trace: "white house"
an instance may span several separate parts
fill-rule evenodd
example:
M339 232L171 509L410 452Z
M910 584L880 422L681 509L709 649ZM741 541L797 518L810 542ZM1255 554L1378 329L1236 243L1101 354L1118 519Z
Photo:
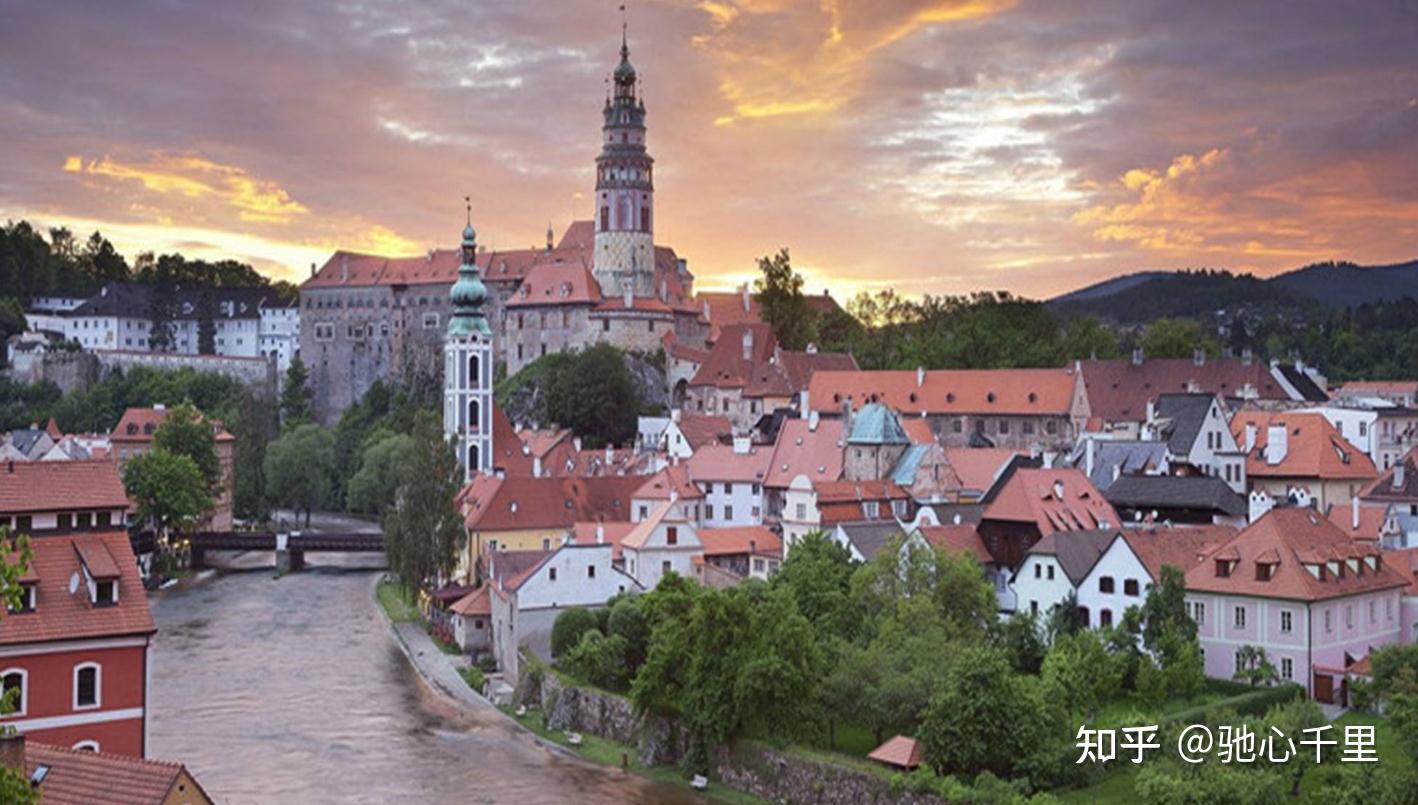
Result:
M268 299L261 305L258 327L259 354L275 358L278 372L283 374L288 368L293 357L299 352L300 336L300 320L298 300L283 304L274 299Z
M665 575L672 571L682 576L694 577L693 561L696 556L702 556L704 551L695 523L686 514L685 503L672 494L669 500L659 502L646 516L640 519L620 543L624 570L646 589L653 589Z
M510 677L516 678L519 665L518 652L526 649L545 661L550 661L550 636L556 617L564 610L574 607L600 607L617 594L641 589L634 580L613 565L613 546L608 543L587 544L564 544L551 551L495 552L489 555L491 637L494 653L501 670Z
M1188 465L1203 474L1220 478L1236 493L1246 492L1246 454L1234 437L1219 398L1212 394L1186 393L1160 394L1155 402L1149 405L1149 419L1147 429L1150 435L1166 440L1172 465Z
M718 443L706 444L699 448L687 463L690 480L704 493L703 525L712 528L725 528L762 525L764 518L765 504L763 484L772 460L772 448L753 446L747 437L737 437L731 446Z
M1063 603L1074 593L1117 533L1116 529L1055 532L1046 535L1026 551L1024 559L1015 572L1010 585L1013 589L1017 611L1028 612L1045 617L1057 606Z
M1331 404L1302 409L1301 412L1321 414L1331 423L1342 437L1371 458L1377 466L1381 460L1378 448L1377 427L1379 412L1373 408L1347 407Z
M1234 525L1219 526L1131 529L1116 532L1077 587L1076 595L1081 614L1087 617L1090 628L1109 627L1118 621L1129 607L1142 605L1151 587L1160 580L1163 565L1175 565L1183 575L1211 549L1235 536L1238 530Z

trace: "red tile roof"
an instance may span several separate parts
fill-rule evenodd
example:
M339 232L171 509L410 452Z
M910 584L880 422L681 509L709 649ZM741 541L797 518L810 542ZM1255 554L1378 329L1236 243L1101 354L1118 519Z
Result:
M699 529L697 533L703 547L704 556L748 555L751 549L755 555L782 557L782 543L780 538L767 528L759 526Z
M6 462L0 465L0 514L11 515L38 512L59 511L128 509L129 503L117 465L108 461L77 461L60 461Z
M972 554L982 565L992 563L994 559L982 541L974 525L967 524L955 525L925 526L919 529L922 536L931 547L951 552Z
M1342 437L1332 424L1322 414L1272 411L1245 410L1237 413L1229 425L1238 443L1244 448L1247 425L1252 424L1256 427L1255 445L1247 457L1247 473L1250 478L1285 477L1370 480L1377 476L1377 470L1369 457ZM1270 424L1285 425L1287 432L1287 447L1285 457L1277 464L1271 464L1265 451L1269 441Z
M798 419L785 420L779 432L765 485L774 488L787 488L797 475L804 475L815 484L824 481L836 481L841 477L843 464L844 424L841 419L824 418L819 421L815 430L810 427L810 420Z
M756 296L743 287L736 291L728 292L699 292L695 297L695 304L701 308L708 307L711 329L710 340L717 340L722 327L730 325L761 322L761 306ZM808 308L820 315L841 311L840 305L829 295L804 295Z
M1214 549L1203 562L1192 567L1186 574L1187 589L1191 591L1308 601L1313 601L1408 586L1410 580L1390 566L1385 555L1369 542L1352 540L1330 521L1308 507L1285 507L1270 511L1235 537ZM1269 579L1258 579L1256 564L1268 560L1274 562ZM1226 576L1217 576L1217 559L1237 562ZM1306 569L1305 564L1325 566L1325 577L1322 581ZM1377 570L1370 570L1364 561L1371 556L1379 562ZM1362 572L1348 566L1351 559ZM1333 567L1342 568L1342 573L1335 573Z
M1141 422L1145 420L1147 403L1163 393L1203 392L1226 397L1238 397L1248 387L1262 399L1288 399L1288 395L1272 376L1268 366L1261 362L1235 359L1208 359L1200 366L1190 359L1147 359L1136 365L1129 359L1113 360L1086 360L1081 363L1091 413L1109 422Z
M605 543L613 545L613 560L618 561L621 557L621 541L634 530L636 524L628 521L598 522L575 522L572 531L572 538L575 545L586 546L599 544L598 526Z
M810 407L824 413L841 412L844 403L850 401L855 409L872 402L882 402L904 415L984 413L1014 415L1066 415L1072 412L1076 377L1071 369L991 369L987 370L932 370L919 373L915 370L859 371L821 371L814 373L808 386Z
M106 753L83 751L26 740L25 751L26 776L33 775L39 766L48 766L48 772L39 790L44 805L159 805L166 802L186 771L182 764ZM177 802L211 802L210 798L190 774L186 777L197 790L178 796Z
M1042 536L1058 531L1077 531L1120 526L1118 514L1081 471L1071 468L1056 469L1022 468L1015 471L983 513L983 519L1035 523Z
M919 744L915 739L900 735L893 737L867 755L868 758L891 766L909 770L921 766L923 762L923 752Z
M42 537L31 540L33 555L30 570L37 579L35 611L11 613L0 619L0 644L9 646L50 641L152 634L156 631L128 536L120 531ZM105 574L116 570L118 579L118 603L99 607L92 603L84 582L79 550L92 556L107 554ZM77 575L80 581L77 591L70 593L70 582Z
M491 553L487 558L490 564L491 583L497 591L504 593L517 590L549 559L555 554L557 550L531 550L529 551L499 551Z
M920 417L899 417L903 429L913 444L931 444L936 441L928 420Z
M815 371L856 370L855 360L846 353L824 353L781 350L771 328L763 323L745 323L722 327L720 335L690 382L689 387L739 388L748 397L791 396L806 388ZM747 358L744 349L746 340L749 348Z
M732 435L732 424L727 417L683 414L677 424L692 449L697 450L703 446L717 441L722 437L726 437Z
M1354 527L1353 506L1331 506L1327 514L1328 518L1348 536L1353 539L1362 539L1374 541L1380 540L1390 514L1388 506L1361 506L1359 508L1359 517L1358 528Z
M592 305L599 304L602 300L599 284L580 260L560 263L546 262L535 265L528 272L523 282L506 302L508 308L548 305L583 304Z
M151 441L155 432L165 421L171 409L146 407L148 408L128 408L110 434L110 441L114 443L145 443ZM225 430L221 423L213 422L214 437L217 442L227 442L234 441L234 436Z
M1398 464L1386 470L1377 478L1365 486L1358 496L1362 499L1367 500L1412 504L1418 497L1418 455L1411 449L1398 461L1403 465L1404 475L1401 485L1395 483Z
M966 489L985 491L995 482L1002 468L1014 457L1024 454L1020 451L1001 448L945 448L945 455Z
M561 477L507 477L500 479L492 475L478 475L462 492L466 525L470 531L488 531L541 528L552 529L561 528L570 529L577 521L592 521L602 518L607 521L624 521L630 518L631 496L646 480L641 476Z
M690 479L688 467L684 464L668 466L643 481L642 485L638 487L632 495L633 499L662 500L670 500L672 490L679 499L695 499L704 498L704 493Z
M473 616L480 615L487 616L491 614L491 605L488 585L484 584L454 603L450 608L453 613L466 616Z
M857 522L866 519L884 519L890 516L890 507L892 500L910 500L910 493L892 481L872 480L856 481L816 481L813 486L817 494L817 504L823 525L841 522ZM876 518L868 518L863 504L870 501L876 502L881 505Z
M1234 525L1212 525L1211 526L1140 529L1131 528L1120 530L1129 547L1148 572L1154 582L1160 580L1162 567L1169 564L1177 567L1184 574L1199 563L1207 553L1235 537L1239 531Z
M746 453L736 453L733 446L715 442L703 445L697 449L687 462L690 477L696 481L737 481L762 484L766 479L773 453L771 446L751 446Z
M503 469L508 476L524 477L531 476L534 465L531 450L523 442L500 406L494 403L492 414L492 439L493 451L492 464L495 469Z

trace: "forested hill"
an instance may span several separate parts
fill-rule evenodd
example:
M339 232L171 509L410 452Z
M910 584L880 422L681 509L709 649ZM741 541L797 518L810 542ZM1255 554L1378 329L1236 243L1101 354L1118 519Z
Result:
M1143 272L1100 283L1051 299L1047 307L1066 318L1082 315L1093 315L1125 324L1143 323L1159 317L1182 317L1205 319L1222 310L1259 316L1302 317L1324 308L1336 309L1397 300L1406 297L1418 298L1418 260L1395 265L1364 267L1349 263L1324 263L1312 265L1266 279L1218 270L1194 270L1171 272Z

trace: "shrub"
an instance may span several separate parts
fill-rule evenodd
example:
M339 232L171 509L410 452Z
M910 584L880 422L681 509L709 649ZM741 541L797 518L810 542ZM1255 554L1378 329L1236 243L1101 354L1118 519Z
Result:
M1255 689L1247 687L1247 692L1211 703L1181 711L1169 717L1165 721L1178 724L1209 723L1215 719L1217 711L1224 710L1234 711L1239 716L1262 716L1275 705L1285 703L1303 695L1303 688L1293 683L1276 687Z
M570 608L558 615L553 626L550 643L552 657L559 659L578 644L586 630L598 630L598 616L594 611L582 608Z

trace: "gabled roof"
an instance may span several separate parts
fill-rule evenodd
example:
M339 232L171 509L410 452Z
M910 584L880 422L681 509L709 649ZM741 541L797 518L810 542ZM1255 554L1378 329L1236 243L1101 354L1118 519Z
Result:
M1401 573L1389 567L1377 547L1365 541L1352 540L1331 521L1308 507L1274 508L1232 539L1221 544L1207 556L1205 561L1191 568L1186 577L1188 590L1291 600L1314 601L1406 586L1409 582ZM1257 560L1274 562L1269 579L1257 578ZM1235 562L1226 576L1217 576L1217 560ZM1325 568L1323 581L1306 569L1306 565ZM1371 556L1377 564L1377 569L1370 569L1366 563ZM1332 563L1343 572L1337 573L1330 569ZM1355 560L1356 568L1348 567L1349 560Z
M0 462L0 513L11 515L52 511L128 509L129 503L117 465L108 461L73 461L16 462Z
M646 481L642 476L552 477L504 477L483 474L477 476L460 494L465 506L465 524L470 531L489 531L538 528L569 530L577 521L593 521L599 518L609 521L624 521L630 518L631 496Z
M1117 528L1048 533L1027 550L1025 554L1052 556L1056 559L1073 586L1077 587L1086 577L1101 556L1121 533Z
M873 520L837 523L836 528L840 530L864 560L869 561L886 545L893 539L903 536L903 531L892 518L883 520Z
M911 444L912 440L907 434L897 414L886 406L879 403L869 403L861 408L852 418L850 432L847 438L848 444L878 445L902 445Z
M667 466L647 479L633 492L632 498L651 500L670 500L672 492L679 499L699 499L704 497L704 493L691 481L688 467L682 464Z
M708 320L711 326L710 339L717 340L722 328L729 325L762 322L759 298L745 286L733 292L700 292L695 295L694 304L707 311ZM829 294L820 295L805 295L804 299L809 309L820 316L841 311L840 306Z
M946 457L955 471L965 489L977 490L982 493L990 488L1006 465L1016 456L1021 455L1020 451L1003 448L945 448Z
M1328 401L1329 396L1308 374L1293 364L1277 364L1275 368L1282 376L1286 383L1305 401L1318 402Z
M620 521L606 522L599 521L595 522L577 522L572 528L572 542L580 547L598 544L610 544L613 548L613 560L618 561L621 557L621 541L638 525L628 521Z
M1327 517L1348 536L1352 539L1380 541L1390 526L1397 532L1401 532L1402 528L1394 519L1394 504L1358 506L1358 523L1356 528L1354 517L1354 508L1350 506L1330 506Z
M1213 394L1165 393L1158 396L1154 406L1155 416L1168 420L1164 433L1168 446L1174 455L1185 456L1189 454L1198 437L1216 398Z
M1377 476L1377 471L1370 457L1347 441L1322 414L1314 413L1247 410L1236 413L1229 426L1239 445L1244 449L1247 425L1255 425L1256 431L1254 448L1247 454L1247 476L1254 478L1277 477L1317 478L1322 480L1341 479L1369 480ZM1284 459L1272 465L1266 452L1269 442L1269 428L1271 424L1285 426L1287 433L1287 446Z
M154 407L133 407L126 410L110 434L110 441L117 443L143 443L152 441L155 432L166 420L170 410L164 406ZM215 442L231 442L235 440L234 436L225 430L221 423L210 419Z
M896 735L868 754L868 758L888 765L908 770L917 769L924 761L923 752L918 742L913 738Z
M163 805L180 781L190 782L197 790L176 797L177 802L213 802L181 763L140 758L101 752L83 751L34 741L25 741L25 776L30 777L41 765L49 769L38 790L45 805Z
M659 503L620 540L620 545L623 550L627 548L637 550L643 549L656 528L664 521L670 512L673 504L666 500Z
M565 305L572 304L595 305L603 300L598 282L580 259L563 262L542 262L531 267L523 281L505 303L508 308L518 308L549 305Z
M768 446L750 446L747 452L739 453L730 445L714 442L698 447L686 463L690 478L696 481L714 482L719 481L761 483L765 482L772 457L772 448Z
M490 566L491 583L501 592L512 592L518 589L549 559L558 551L554 550L529 550L527 551L496 551L486 557Z
M256 287L229 287L204 289L177 289L172 297L177 319L191 319L196 317L204 298L210 300L212 316L217 320L259 319L261 308L267 304L280 305L275 289ZM155 286L134 282L109 282L67 315L71 317L109 317L148 318Z
M923 526L918 530L929 545L935 548L946 551L973 555L983 565L991 564L995 560L984 544L974 525L969 524L951 525Z
M703 555L710 556L745 555L752 553L760 556L781 557L783 550L781 539L771 531L762 526L744 526L740 527L712 528L700 529L696 532L703 546Z
M1386 470L1376 479L1365 486L1358 496L1365 501L1381 501L1410 504L1418 500L1418 456L1411 450L1400 459L1396 465ZM1402 483L1396 483L1398 464L1403 465L1403 474Z
M791 396L806 388L814 371L834 369L856 369L855 360L849 355L838 353L797 352L780 349L771 327L760 322L723 326L715 343L689 383L690 387L740 388L744 396L755 397L775 396L782 397Z
M31 540L33 555L28 576L36 582L36 606L33 612L8 613L0 622L0 644L5 646L73 639L149 635L156 631L128 536L120 531L39 537ZM111 605L96 605L91 602L85 583L81 553L99 568L93 575L107 579L116 577L118 585L118 603ZM70 582L77 575L80 580L77 589L71 594Z
M1231 525L1210 525L1212 526L1142 529L1125 529L1121 532L1130 549L1146 569L1154 582L1160 580L1162 567L1169 564L1175 566L1184 574L1199 563L1208 552L1235 537L1240 530Z
M1165 464L1169 448L1167 443L1161 441L1119 440L1085 437L1075 447L1066 461L1071 467L1087 472L1087 451L1090 443L1093 447L1093 469L1090 480L1097 488L1105 492L1115 482L1115 477L1142 474L1159 469Z
M817 371L809 382L809 403L814 410L828 414L839 413L848 401L857 409L871 402L883 403L906 415L984 413L1011 415L1066 415L1071 412L1076 378L1072 369L981 369L977 370L939 370Z
M1248 511L1248 503L1221 479L1213 476L1131 475L1125 475L1114 481L1102 494L1113 507L1135 509L1173 509L1178 508L1219 513L1231 516L1245 516Z
M501 407L493 402L492 419L492 466L496 469L502 469L509 477L513 476L522 477L531 475L534 468L532 448L524 443Z
M814 429L810 420L792 419L784 422L775 445L766 483L768 487L785 488L799 475L804 475L814 484L820 481L834 481L841 477L844 455L843 422L839 419L822 418Z
M461 598L450 607L450 611L455 614L467 616L491 616L491 604L488 585L484 584Z
M1079 470L1068 468L1060 469L1022 468L1016 470L985 510L983 520L1035 523L1042 536L1057 531L1076 531L1118 527L1121 523L1116 511Z
M732 424L727 417L683 414L676 425L689 443L692 449L697 450L704 445L716 442L722 437L732 435Z
M1225 397L1240 397L1246 391L1262 399L1289 399L1288 395L1262 362L1239 359L1206 359L1200 365L1190 359L1148 359L1136 364L1127 359L1112 360L1086 360L1081 363L1091 414L1109 422L1143 422L1146 418L1147 402L1164 393L1204 392Z

